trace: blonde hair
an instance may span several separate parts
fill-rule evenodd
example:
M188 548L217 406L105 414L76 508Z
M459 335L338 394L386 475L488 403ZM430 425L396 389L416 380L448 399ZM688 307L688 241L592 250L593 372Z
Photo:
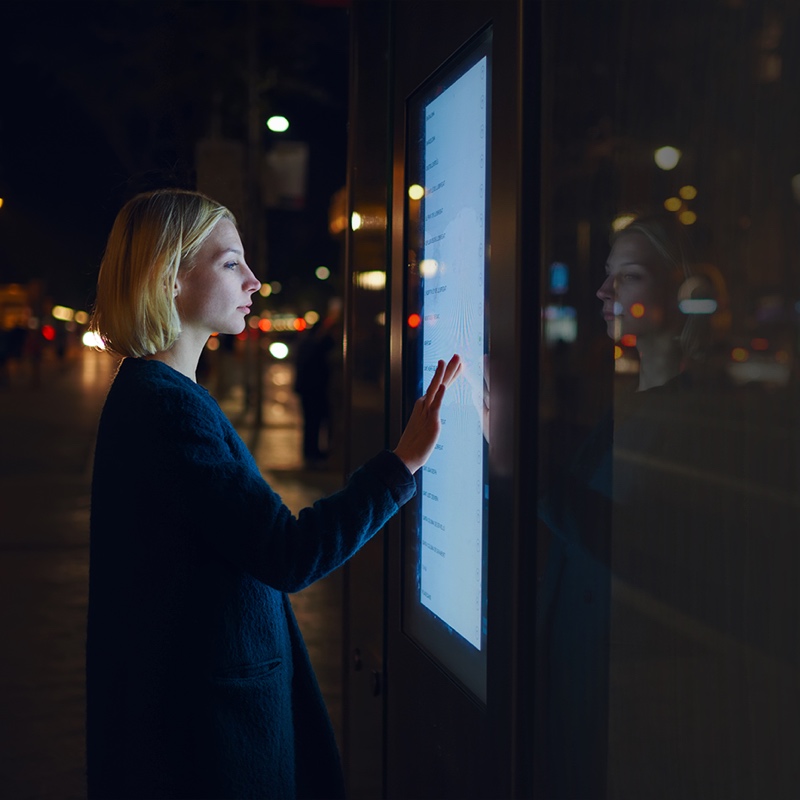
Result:
M225 207L200 193L181 189L164 189L137 195L126 203L118 214L109 236L98 279L96 300L90 327L100 338L107 349L121 356L140 357L169 349L180 336L181 325L175 301L174 289L179 269L191 269L194 257L215 226L224 218L236 224L233 214Z
M704 297L713 298L714 294L710 281L703 275L695 272L693 265L694 260L686 232L674 219L655 214L649 215L636 216L624 227L614 232L611 238L611 245L622 236L637 233L643 235L658 257L664 269L660 276L671 296L676 312L680 314L681 327L677 340L684 356L691 359L702 359L710 342L710 325L707 315L685 315L678 311L678 304L685 286L689 290L692 300Z

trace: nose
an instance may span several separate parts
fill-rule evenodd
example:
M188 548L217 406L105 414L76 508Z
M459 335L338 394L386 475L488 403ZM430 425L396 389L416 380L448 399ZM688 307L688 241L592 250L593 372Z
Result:
M613 300L615 295L615 281L613 275L608 275L603 282L597 291L596 295L601 301Z
M245 290L246 291L252 294L260 289L262 284L255 276L251 269L247 267L244 286Z

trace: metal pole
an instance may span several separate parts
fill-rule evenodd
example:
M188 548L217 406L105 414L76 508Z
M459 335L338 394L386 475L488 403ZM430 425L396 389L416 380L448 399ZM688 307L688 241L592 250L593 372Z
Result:
M267 261L264 216L261 188L261 174L262 166L259 88L259 0L250 0L248 7L248 108L245 186L247 209L247 245L250 265L258 279L264 282L267 274ZM248 347L249 351L246 401L254 404L254 425L259 429L263 423L263 352L258 338L251 338L248 330Z

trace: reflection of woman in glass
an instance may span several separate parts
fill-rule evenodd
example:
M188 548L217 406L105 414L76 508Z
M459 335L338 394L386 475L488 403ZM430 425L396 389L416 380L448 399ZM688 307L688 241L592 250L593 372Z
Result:
M637 491L645 491L632 470L618 464L617 449L623 441L638 451L656 449L666 429L648 417L653 408L665 409L682 390L694 358L701 352L703 323L689 319L678 309L679 296L702 284L693 279L679 239L670 232L669 221L641 217L613 236L606 266L607 276L597 293L610 337L638 349L640 359L638 385L600 421L550 488L541 505L541 517L552 533L540 595L538 629L543 656L543 733L546 751L540 754L547 768L545 795L554 798L605 798L609 777L609 645L612 634L611 565L617 567L618 507ZM638 529L642 539L650 535L643 519Z
M607 277L596 294L603 303L602 311L610 335L617 341L623 339L634 342L640 357L638 390L642 391L663 385L681 373L700 352L703 341L703 315L683 315L678 307L679 300L697 299L697 293L707 294L705 281L693 276L677 229L671 230L669 221L652 217L636 219L614 236L606 267Z

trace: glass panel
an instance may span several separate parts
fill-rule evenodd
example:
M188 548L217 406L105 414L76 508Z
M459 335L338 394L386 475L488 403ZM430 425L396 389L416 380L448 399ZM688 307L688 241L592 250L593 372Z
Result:
M404 330L406 358L406 403L408 411L427 388L438 361L458 352L463 362L462 378L447 393L441 411L442 432L430 460L417 474L417 498L405 508L403 630L482 701L486 694L488 471L484 426L485 360L487 355L486 272L490 250L488 208L491 143L491 29L482 33L419 88L407 103L408 152L407 203L409 265L406 276L406 309Z
M800 196L800 58L800 10L792 4L731 0L690 4L572 0L545 4L544 218L540 542L543 557L539 586L539 791L545 797L680 798L791 797L800 785L800 616L797 469L798 224Z

